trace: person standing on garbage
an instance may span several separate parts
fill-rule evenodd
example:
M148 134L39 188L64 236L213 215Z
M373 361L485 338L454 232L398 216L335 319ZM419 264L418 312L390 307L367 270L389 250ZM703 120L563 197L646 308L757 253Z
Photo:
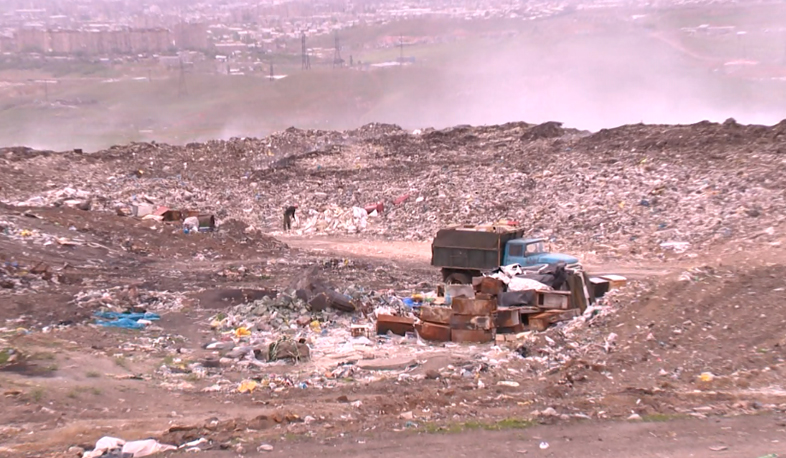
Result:
M290 231L291 229L292 220L297 218L295 216L296 209L297 211L298 206L297 204L286 207L284 214L284 231Z

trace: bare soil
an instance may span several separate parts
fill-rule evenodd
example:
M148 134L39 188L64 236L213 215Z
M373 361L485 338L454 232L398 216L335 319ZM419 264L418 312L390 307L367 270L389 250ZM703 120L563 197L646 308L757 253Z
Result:
M244 456L342 457L356 457L377 456L387 458L419 456L445 456L468 457L488 454L490 444L494 454L509 456L537 456L555 458L570 458L578 456L593 458L734 457L759 457L774 453L780 455L786 451L784 421L776 417L763 415L708 420L690 419L677 419L663 422L627 423L612 422L602 423L575 423L499 431L467 430L451 434L420 434L412 431L397 433L386 432L328 440L298 440L274 444L273 452L250 452ZM200 456L211 458L234 456L235 452L204 452ZM549 448L541 449L541 442L546 442ZM256 444L248 444L247 449L253 449Z
M75 445L87 448L104 434L130 439L152 437L177 444L203 436L232 449L214 456L234 455L239 444L253 455L253 442L275 442L275 452L307 457L320 453L393 456L441 450L460 456L478 453L482 441L493 440L503 451L561 457L582 450L592 456L716 456L707 447L726 444L735 456L756 456L777 450L783 428L767 414L747 420L712 419L742 413L755 413L765 405L785 405L786 394L778 388L784 375L782 323L782 266L751 267L735 258L736 267L698 273L696 282L678 282L676 264L656 280L653 292L598 325L597 333L616 332L623 344L600 361L569 366L538 379L527 375L527 359L510 366L524 376L490 368L482 377L488 389L478 389L473 379L347 381L333 389L290 389L280 392L256 391L250 395L200 392L213 382L184 374L180 378L165 377L157 370L179 355L194 361L209 354L201 346L212 338L206 325L210 315L242 296L242 289L275 289L321 259L351 257L358 261L356 270L334 272L342 278L380 285L412 285L437 275L423 262L422 243L285 238L286 246L263 239L240 241L214 234L188 238L175 227L71 209L34 209L37 218L21 215L29 209L4 208L7 217L24 218L26 227L80 241L78 246L4 242L3 258L30 265L42 262L73 279L62 283L37 282L31 290L4 295L3 317L33 331L11 334L7 342L30 357L25 363L0 372L0 387L3 391L0 436L15 456L47 456ZM141 331L112 330L76 324L41 333L42 327L64 321L84 322L93 311L68 304L75 292L86 287L120 285L194 292L189 303L179 312L165 313L155 327ZM647 421L642 424L591 422L542 418L535 421L549 426L517 430L530 425L531 411L551 407L561 413L622 420L634 411ZM420 358L422 363L415 374L473 362L437 346ZM697 384L696 375L711 370L717 377L712 385ZM260 275L218 275L242 266ZM520 388L497 386L497 381L520 379ZM246 376L229 368L224 375L238 383ZM282 374L299 372L298 366L282 366ZM586 451L588 437L602 445ZM545 452L537 447L542 439L552 444ZM661 262L635 268L664 269ZM205 428L211 418L220 419L217 427ZM571 344L553 333L558 345ZM724 434L727 423L738 435ZM142 252L126 248L130 245L146 247ZM595 362L606 368L602 373L593 369ZM461 432L461 436L424 434ZM751 307L755 296L756 313L743 311ZM284 264L267 264L283 257Z

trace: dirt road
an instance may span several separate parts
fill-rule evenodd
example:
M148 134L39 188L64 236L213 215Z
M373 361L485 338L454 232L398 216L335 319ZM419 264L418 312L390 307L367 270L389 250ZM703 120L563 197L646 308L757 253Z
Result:
M431 247L430 242L371 240L349 237L317 237L287 236L277 236L291 247L314 252L335 255L333 256L383 260L417 268L430 268ZM594 274L617 274L626 276L632 279L640 279L666 275L679 272L685 269L685 262L672 262L666 263L657 259L650 262L605 262L595 257L590 253L576 253L584 262L584 267Z
M500 431L469 431L453 434L384 433L376 436L343 438L335 441L316 442L312 441L275 443L273 452L263 452L265 456L273 455L297 457L343 458L375 456L381 458L405 458L435 456L468 457L485 455L492 449L495 456L533 456L555 458L592 457L605 458L721 457L753 458L786 454L786 432L784 420L768 416L717 419L685 419L663 422L633 423L629 422L579 423ZM204 458L216 458L235 455L228 452L206 452L199 455ZM549 444L547 448L541 449L542 442ZM244 456L263 456L251 453Z

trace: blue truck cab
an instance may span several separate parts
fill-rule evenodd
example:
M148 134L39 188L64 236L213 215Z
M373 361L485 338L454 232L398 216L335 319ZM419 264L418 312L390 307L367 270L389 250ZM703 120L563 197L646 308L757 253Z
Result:
M518 264L525 267L551 263L563 262L568 265L575 264L579 262L578 258L564 254L547 252L545 248L545 239L539 238L534 239L514 239L510 240L505 244L505 248L502 265Z

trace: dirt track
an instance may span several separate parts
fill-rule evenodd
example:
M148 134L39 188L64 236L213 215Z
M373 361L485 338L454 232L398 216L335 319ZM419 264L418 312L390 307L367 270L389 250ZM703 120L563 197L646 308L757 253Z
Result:
M430 242L408 241L368 240L346 237L316 237L288 236L278 236L283 241L294 248L336 256L344 256L352 258L364 258L389 261L402 266L410 266L423 269L430 268L436 270L430 267L431 247ZM629 263L609 262L601 263L586 262L587 255L581 257L587 270L595 274L618 274L634 279L643 279L667 275L671 273L677 273L684 269L687 263L683 262L670 262L656 261L648 263L643 261Z
M584 423L501 431L472 431L443 435L426 435L411 433L385 433L319 442L308 441L276 444L273 452L247 454L246 456L288 456L302 458L364 457L397 458L438 456L443 457L512 456L560 458L586 457L591 458L633 458L714 457L757 458L771 453L786 454L786 422L771 416L762 416L712 420L687 419L650 423ZM223 458L234 453L208 452L199 455L206 458ZM547 449L540 449L541 441L550 444Z

